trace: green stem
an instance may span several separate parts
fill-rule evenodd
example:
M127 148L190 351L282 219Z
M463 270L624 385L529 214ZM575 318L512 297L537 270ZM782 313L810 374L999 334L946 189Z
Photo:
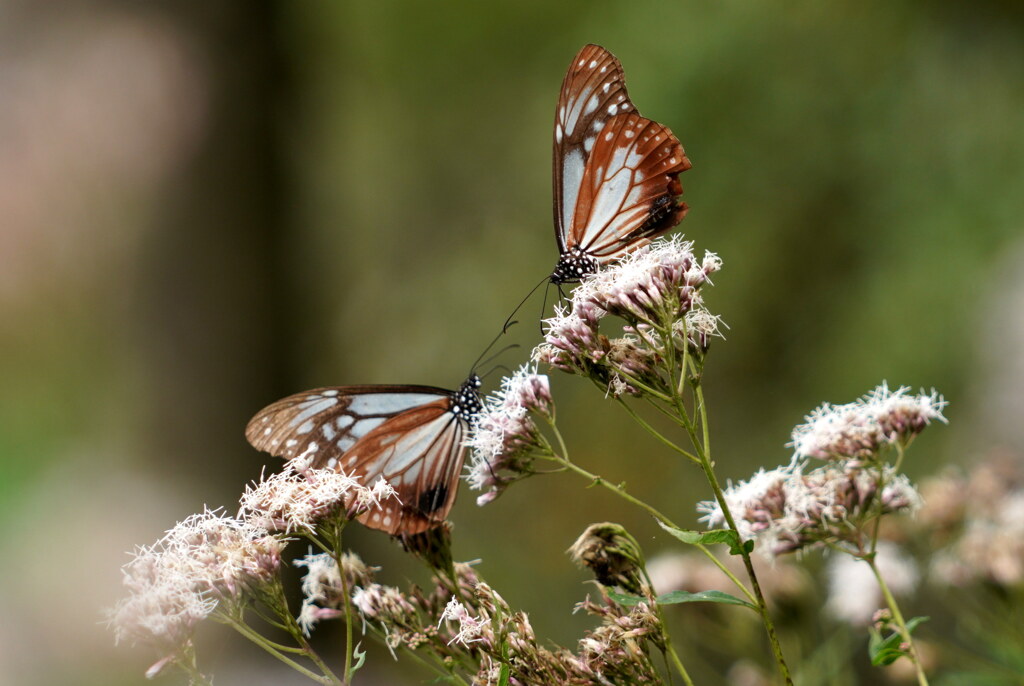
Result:
M928 686L928 681L923 669L914 641L896 601L884 579L880 573L875 562L875 557L872 553L864 558L869 565L876 578L893 618L897 625L898 631L908 646L908 656L914 665L919 686Z
M225 614L222 619L239 633L274 657L308 678L319 683L330 685L340 686L341 682L332 674L327 671L323 675L319 675L303 666L294 660L281 653L275 644L250 628L245 623Z
M190 686L212 686L212 681L200 672L196 663L195 649L191 642L188 642L181 651L178 659L174 661L175 665L189 676L189 682Z
M640 508L665 525L674 529L681 529L671 519L653 507L629 494L625 489L618 485L609 482L599 475L594 474L570 461L566 455L566 447L563 439L554 424L549 422L558 441L560 453L550 452L546 457L564 468L584 477L593 484L601 486L623 499ZM756 599L747 588L714 554L709 548L702 544L694 544L719 570L723 572L748 599L752 603L757 603Z
M688 429L701 466L729 527L739 539L740 534L723 492L715 474L710 454L710 435L708 417L701 384L699 380L693 384L696 408L701 426L702 440L698 440L695 429L691 423ZM787 685L792 685L792 678L786 662L758 580L749 553L744 546L740 546L740 552L770 644L780 674ZM682 419L686 416L681 397L677 397L677 403ZM680 374L685 375L687 370L683 369Z
M351 683L353 673L352 662L354 654L353 647L353 614L347 577L342 560L340 533L338 539L338 545L333 555L335 562L338 567L344 602L345 626L345 662L343 683L347 685Z
M744 546L740 546L742 559L755 596L755 601L762 619L779 671L785 683L791 686L793 682L779 643L768 609L749 554ZM729 528L739 536L739 532L710 462L704 455L701 464L702 468L721 508Z
M620 397L616 400L636 422L649 433L665 445L695 463L699 465L699 459L688 451L677 445L659 432L643 419Z

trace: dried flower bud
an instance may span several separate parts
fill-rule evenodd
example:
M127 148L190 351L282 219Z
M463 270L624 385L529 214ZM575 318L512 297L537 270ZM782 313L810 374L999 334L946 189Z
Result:
M567 552L575 563L592 571L600 584L611 587L617 586L629 592L640 594L645 591L646 585L643 579L643 556L637 541L619 524L606 522L590 525Z

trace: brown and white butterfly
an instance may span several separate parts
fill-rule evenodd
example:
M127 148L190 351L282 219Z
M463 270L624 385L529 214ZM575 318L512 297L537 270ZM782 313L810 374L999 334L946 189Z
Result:
M562 85L555 116L553 173L555 234L561 256L549 280L557 284L579 280L609 261L644 244L679 223L687 211L687 206L675 198L683 192L677 176L691 166L679 141L667 127L640 116L627 94L621 64L611 53L598 45L583 46L572 62Z
M465 453L464 439L481 407L480 378L474 373L455 391L416 385L372 385L320 388L292 395L267 406L253 417L246 428L246 438L255 448L289 460L311 451L311 467L335 469L360 478L360 483L370 486L381 476L397 491L397 499L391 497L358 518L364 525L396 535L420 533L444 522L454 503Z

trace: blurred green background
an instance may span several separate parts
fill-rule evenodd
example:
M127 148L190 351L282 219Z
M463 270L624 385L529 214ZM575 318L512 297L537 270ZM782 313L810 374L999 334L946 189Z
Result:
M0 546L0 683L139 683L151 657L142 649L114 648L101 611L121 595L119 568L135 544L148 543L202 505L233 507L242 488L267 462L243 440L244 424L257 409L284 394L323 384L416 383L455 387L519 300L557 260L551 225L551 140L555 100L569 59L586 42L602 43L622 60L633 100L644 114L673 128L694 164L681 179L691 211L678 230L726 261L706 301L731 327L713 351L705 378L720 473L731 479L787 461L789 429L821 401L848 402L881 382L939 389L950 401L950 426L923 435L906 469L916 477L1000 445L1021 449L1024 368L1024 6L1017 2L580 2L49 2L7 1L0 4L0 506L6 533ZM470 559L513 606L529 610L537 634L571 645L591 621L569 613L589 589L563 552L590 521L620 520L654 553L672 546L648 518L565 474L523 481L484 509L466 492L453 512L456 557ZM679 521L695 522L694 502L709 496L696 469L679 463L579 378L551 376L561 424L576 460L640 494ZM203 629L199 657L221 684L300 683L220 630ZM361 530L350 543L390 584L427 578L386 536ZM509 339L523 345L500 359L515 368L537 340L538 298L525 306ZM424 674L406 675L375 645L362 683L419 683Z

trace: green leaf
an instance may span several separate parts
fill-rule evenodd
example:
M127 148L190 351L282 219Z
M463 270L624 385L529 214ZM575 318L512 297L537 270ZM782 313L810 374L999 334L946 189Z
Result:
M698 602L706 602L744 606L757 611L755 606L743 600L720 591L711 590L694 593L683 591L675 591L660 595L656 599L656 603L665 605ZM620 604L627 606L634 606L642 602L648 602L647 599L639 596L622 594L614 591L608 591L609 597Z
M868 648L869 654L873 666L885 666L891 664L900 657L908 653L899 647L903 640L901 633L895 632L884 638L878 630L871 630ZM925 616L911 618L906 624L908 633L912 633L917 626L931 618Z
M869 655L873 666L884 666L889 665L907 653L899 648L902 638L900 634L894 633L883 639L880 633L874 632L869 642Z
M757 611L756 607L750 603L734 596L720 591L712 590L693 593L682 591L675 591L660 595L656 600L658 603L663 605L696 602L710 602L714 603L738 605Z
M647 602L645 598L633 595L622 594L614 591L607 591L610 598L621 605L630 606L634 606L642 602Z
M741 543L738 534L732 530L720 529L705 531L704 532L679 529L659 522L660 526L682 542L693 545L703 544L707 545L723 543L729 545L729 552L733 555L740 555L744 551L749 554L754 548L754 540L749 540Z
M349 677L362 667L365 661L366 653L360 649L361 642L356 644L353 649L353 656L355 659L355 664L352 665L349 671Z
M510 678L510 668L508 662L503 662L500 667L499 672L498 686L509 686Z

